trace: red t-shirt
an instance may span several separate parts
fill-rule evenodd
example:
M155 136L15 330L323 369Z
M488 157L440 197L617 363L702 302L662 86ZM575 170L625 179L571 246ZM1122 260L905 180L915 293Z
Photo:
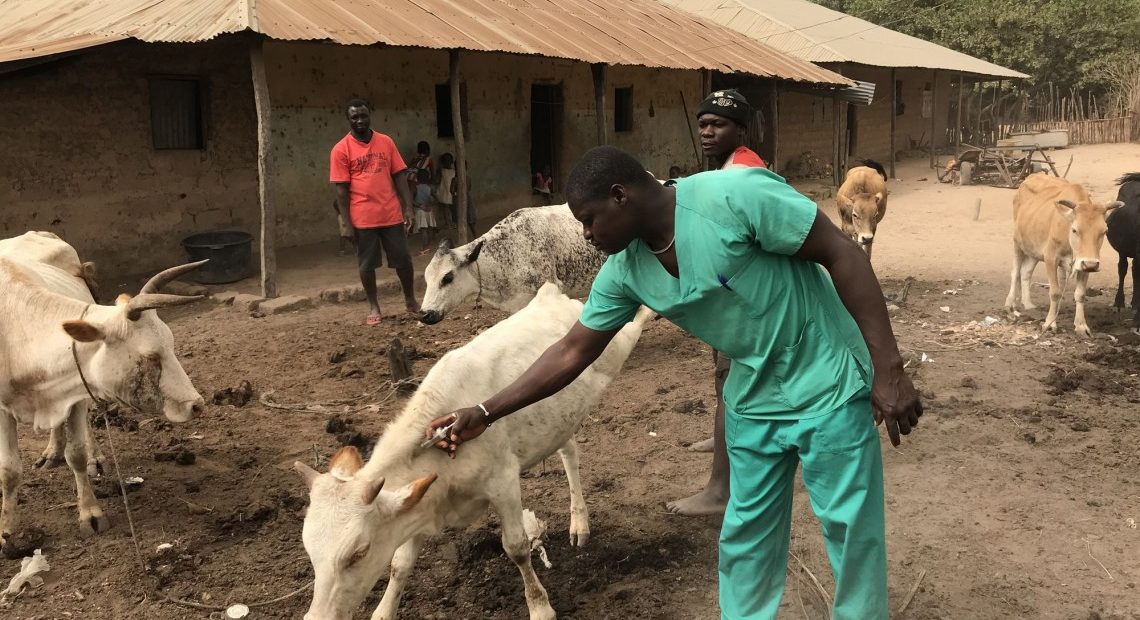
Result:
M352 225L360 229L384 227L403 224L404 217L392 176L405 170L407 166L390 137L374 131L369 142L362 142L349 133L332 148L330 155L330 183L349 183L349 214Z
M734 167L754 167L767 168L766 164L755 152L744 146L740 146L733 152L722 167L722 169L726 169Z

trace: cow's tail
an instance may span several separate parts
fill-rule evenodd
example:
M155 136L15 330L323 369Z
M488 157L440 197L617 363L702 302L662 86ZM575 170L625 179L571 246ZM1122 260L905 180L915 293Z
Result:
M884 181L888 180L888 176L886 171L882 164L874 160L870 159L862 159L862 165L873 169L880 174Z

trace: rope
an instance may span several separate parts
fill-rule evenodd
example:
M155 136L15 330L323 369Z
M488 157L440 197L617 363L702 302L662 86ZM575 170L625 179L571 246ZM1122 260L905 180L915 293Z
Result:
M82 383L97 410L101 412L106 432L106 438L121 495L135 553L142 573L147 576L148 570L141 549L130 506L116 451L111 436L111 426L108 420L106 402L96 397L84 375L77 352L77 342L72 338L71 347L73 359ZM214 611L223 611L228 608L224 606L212 606L173 598L165 593L159 593L152 583L146 589L162 600L184 606ZM303 586L289 593L270 600L245 604L250 608L270 605L290 598L310 588L315 581L311 580ZM82 321L90 306L86 305L78 319Z

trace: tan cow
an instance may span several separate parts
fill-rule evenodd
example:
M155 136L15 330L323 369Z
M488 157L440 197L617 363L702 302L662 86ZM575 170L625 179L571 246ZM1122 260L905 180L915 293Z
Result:
M1030 285L1033 272L1038 262L1044 261L1049 282L1050 306L1042 328L1055 331L1059 304L1068 276L1075 275L1076 285L1074 296L1076 307L1074 326L1076 333L1084 337L1092 336L1084 312L1088 274L1100 269L1100 252L1107 231L1106 214L1124 204L1118 201L1103 204L1093 203L1085 187L1041 172L1026 178L1018 189L1013 201L1014 235L1014 258L1011 274L1011 287L1005 303L1007 310L1017 310L1017 296L1020 285L1021 307L1025 309L1035 308L1030 299Z
M872 247L878 224L885 215L889 193L886 187L887 175L881 165L871 160L864 160L864 165L852 168L848 171L845 180L838 190L836 198L837 206L843 232L859 244L870 258L872 251Z

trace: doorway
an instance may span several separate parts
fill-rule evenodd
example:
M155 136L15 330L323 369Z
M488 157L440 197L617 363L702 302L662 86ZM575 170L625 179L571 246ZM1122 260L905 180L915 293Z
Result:
M551 189L556 193L560 191L561 168L560 164L562 123L564 104L562 88L561 84L533 84L531 90L531 134L530 179L532 183L537 172L544 172L547 166L554 181Z

